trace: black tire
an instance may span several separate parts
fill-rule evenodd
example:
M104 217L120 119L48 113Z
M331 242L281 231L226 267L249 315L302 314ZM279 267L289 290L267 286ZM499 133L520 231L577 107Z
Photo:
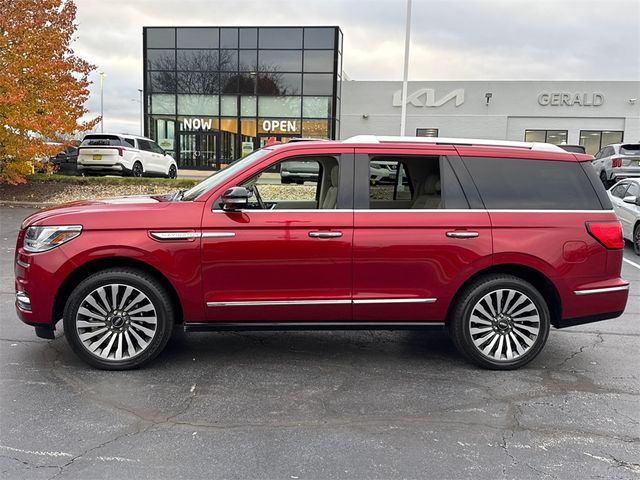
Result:
M133 166L131 172L131 176L136 177L143 177L144 175L144 170L142 164L138 161L136 161Z
M172 164L169 169L169 171L167 177L171 179L176 179L177 177L177 170L176 166Z
M600 179L606 189L608 189L613 183L607 179L606 171L604 170L602 170L600 174Z
M63 320L65 334L70 345L76 354L93 367L108 370L126 370L140 367L155 358L165 347L171 335L174 323L174 309L165 288L152 276L144 272L131 268L111 268L93 274L78 284L68 298L64 309ZM86 302L90 296L102 309L106 311L114 289L116 308L106 316ZM140 305L149 310L148 304L152 305L154 317L135 315ZM139 297L136 291L146 297L138 303L124 303L128 298L131 302ZM138 325L142 325L148 330L155 329L153 335L146 335ZM90 348L99 342L103 335L108 337L91 353ZM90 308L95 317L88 316L79 311L82 305L84 313ZM106 301L101 301L99 293L101 288L106 295ZM119 349L120 357L124 354L129 358L115 359ZM95 321L96 325L89 328L82 326ZM155 318L155 325L145 321ZM86 335L92 336L94 340L87 340ZM124 313L122 305L130 313ZM94 345L88 345L84 342L93 342ZM136 343L140 350L136 354ZM108 358L112 351L114 358ZM104 329L106 332L94 333ZM77 329L84 329L82 334ZM141 340L148 340L146 344ZM80 336L85 336L84 341Z
M639 223L635 225L633 235L633 243L634 253L639 256L640 256L640 223Z
M450 335L457 349L469 360L485 368L499 370L510 370L520 368L535 358L545 345L550 327L550 313L545 299L535 287L518 277L505 274L484 275L462 289L449 318ZM496 301L493 306L501 303L497 298L501 298L504 305L497 310L507 313L506 317L496 315L491 318L477 312L472 321L471 314L479 306L488 307L486 300ZM526 311L524 315L515 315L522 307L529 308L530 303L537 311L537 334L531 339L531 333L522 328L535 328L535 324L528 321L535 316L526 316L531 311ZM482 346L492 352L494 347L488 346L493 341L496 349L493 355L483 353L474 341L479 343L485 341ZM475 322L476 326L490 331L471 334L471 322ZM506 352L502 360L502 351L507 349L507 342L512 355L514 351L519 355L509 359ZM523 332L532 343L529 347L519 335ZM518 343L518 349L524 345L522 353L516 350L516 339ZM518 301L522 298L523 302L518 307ZM515 292L510 300L510 292ZM479 321L488 326L482 327ZM494 310L484 309L488 312ZM495 354L501 359L496 359ZM500 349L498 354L498 344Z
M293 181L289 178L281 177L281 184L291 184L292 182Z

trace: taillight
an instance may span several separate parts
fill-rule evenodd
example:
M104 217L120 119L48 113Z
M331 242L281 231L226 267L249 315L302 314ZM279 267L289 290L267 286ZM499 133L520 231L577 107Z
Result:
M624 246L624 242L621 223L617 221L612 222L586 222L586 227L589 234L605 247L609 249L622 249Z
M620 158L613 158L612 161L612 167L614 168L618 168L622 166L622 159Z
M124 148L122 147L116 147L118 151L118 155L122 157L123 156Z

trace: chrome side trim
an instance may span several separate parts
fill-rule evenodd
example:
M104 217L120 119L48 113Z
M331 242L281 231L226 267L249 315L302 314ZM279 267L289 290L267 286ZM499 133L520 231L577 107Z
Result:
M586 295L605 293L620 291L624 291L629 289L629 284L621 286L609 287L593 289L579 290L574 291L574 294L579 296Z
M233 232L203 232L201 236L203 237L201 238L223 238L234 237L237 235Z
M447 231L446 236L452 238L464 238L462 239L471 238L475 238L479 236L479 232L471 232L455 231L453 232L448 232Z
M169 231L163 231L159 232L153 231L149 233L153 237L159 240L180 240L200 238L202 236L201 232L191 232Z
M357 299L353 300L349 299L327 300L295 300L273 301L238 301L216 302L207 302L207 307L221 307L244 306L292 306L315 305L335 305L358 304L390 304L413 303L432 303L436 302L437 298L393 298L389 299Z
M334 231L313 231L308 233L309 237L316 238L335 238L342 237L343 233L342 232Z
M519 209L286 209L248 210L244 209L241 213L334 213L390 213L394 212L399 213L480 213L540 213L542 214L551 213L614 213L614 209L604 210L563 210L559 209L555 210ZM219 213L226 214L229 213L221 210L213 210L212 213Z
M394 298L390 299L354 299L352 304L395 304L418 303L435 303L437 300L437 298Z
M303 305L319 305L350 304L352 300L346 299L342 300L319 300L281 301L239 301L217 302L207 302L207 307L220 307L243 306L280 306Z

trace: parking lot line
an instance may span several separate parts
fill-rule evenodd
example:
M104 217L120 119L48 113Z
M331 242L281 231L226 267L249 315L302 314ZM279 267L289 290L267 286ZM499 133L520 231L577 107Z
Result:
M640 264L634 262L625 258L623 258L623 262L624 261L633 266L639 269L640 269Z

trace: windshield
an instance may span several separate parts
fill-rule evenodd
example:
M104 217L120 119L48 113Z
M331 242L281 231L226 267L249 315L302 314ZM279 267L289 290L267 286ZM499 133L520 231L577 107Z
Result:
M230 177L271 152L271 149L264 149L257 150L245 157L236 160L230 164L225 168L214 173L201 182L185 192L181 197L182 200L189 201L193 200L206 191L219 184L225 181Z

